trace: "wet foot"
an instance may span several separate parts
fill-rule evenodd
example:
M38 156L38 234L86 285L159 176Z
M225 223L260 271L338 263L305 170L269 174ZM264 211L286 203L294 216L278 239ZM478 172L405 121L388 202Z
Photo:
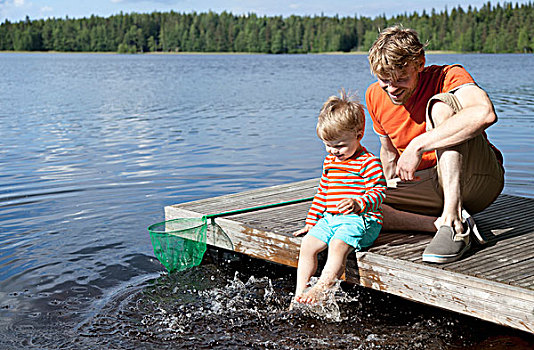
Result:
M314 304L325 299L327 294L325 292L327 288L323 283L318 283L310 289L299 295L295 297L295 301L299 303L308 304Z

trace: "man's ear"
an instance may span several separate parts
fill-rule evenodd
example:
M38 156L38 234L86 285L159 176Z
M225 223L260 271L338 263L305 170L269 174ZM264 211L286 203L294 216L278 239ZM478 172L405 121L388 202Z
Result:
M417 71L420 72L424 69L426 61L426 59L424 55L423 57L419 58L416 62L417 67Z

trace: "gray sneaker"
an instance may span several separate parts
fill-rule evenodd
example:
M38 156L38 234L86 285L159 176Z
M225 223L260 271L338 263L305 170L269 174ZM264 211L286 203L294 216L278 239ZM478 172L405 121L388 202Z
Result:
M458 260L470 247L470 238L469 240L470 229L468 225L464 225L465 232L461 234L457 234L450 226L441 226L430 243L429 244L424 251L421 259L426 262L439 263L446 263Z

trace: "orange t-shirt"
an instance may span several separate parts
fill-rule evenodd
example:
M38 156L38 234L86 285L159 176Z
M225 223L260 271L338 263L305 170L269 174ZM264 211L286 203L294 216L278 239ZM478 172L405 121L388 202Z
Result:
M469 73L460 65L448 65L442 66L432 65L424 68L420 74L417 89L404 105L394 105L385 91L379 86L378 82L373 83L367 90L366 95L367 108L373 121L374 131L381 136L389 137L400 155L412 139L426 131L426 107L430 98L439 93L450 92L464 85L475 83ZM418 170L430 168L436 164L436 155L434 151L424 153Z

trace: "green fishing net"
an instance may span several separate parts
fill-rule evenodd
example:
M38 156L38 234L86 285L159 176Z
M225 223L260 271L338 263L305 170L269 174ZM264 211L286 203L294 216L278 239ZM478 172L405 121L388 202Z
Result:
M209 216L194 218L182 218L161 222L148 227L155 256L166 268L170 272L180 271L185 270L200 264L207 249L207 244L221 248L232 250L234 249L232 242L220 226Z
M232 241L219 225L215 222L215 218L249 212L268 208L272 208L290 204L300 203L306 201L311 201L313 197L304 198L240 209L193 218L180 218L166 221L151 225L148 228L155 255L158 259L166 268L170 272L180 271L185 270L200 264L207 249L207 245L209 245L230 250L235 250Z
M170 272L180 271L185 270L200 264L207 248L206 242L207 232L207 219L205 216L198 218L183 218L161 222L148 227L155 256L166 268Z

